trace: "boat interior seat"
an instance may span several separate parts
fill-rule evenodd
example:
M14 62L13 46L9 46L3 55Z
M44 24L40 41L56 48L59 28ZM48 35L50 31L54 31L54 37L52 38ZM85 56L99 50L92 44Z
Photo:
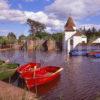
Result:
M48 72L44 75L46 76L50 76L54 73L51 72Z
M36 77L47 77L52 75L54 73L50 72L48 72L44 74L37 74Z

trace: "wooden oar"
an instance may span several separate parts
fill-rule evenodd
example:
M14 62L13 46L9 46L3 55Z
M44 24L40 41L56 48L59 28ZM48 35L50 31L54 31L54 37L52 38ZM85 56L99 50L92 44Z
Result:
M37 87L36 82L35 80L35 86L36 96L37 98ZM37 66L34 66L34 76L33 76L35 79L35 73Z
M62 68L61 68L54 73L52 75L56 74L62 71L64 69Z
M35 79L35 71L37 67L38 66L34 66L34 72L33 76Z

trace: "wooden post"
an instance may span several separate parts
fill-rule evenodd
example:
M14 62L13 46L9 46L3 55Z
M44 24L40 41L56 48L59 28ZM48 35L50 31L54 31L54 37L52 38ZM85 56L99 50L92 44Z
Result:
M35 86L36 98L37 96L37 88L36 79L35 81ZM35 71L37 67L38 66L34 66L34 79L35 77Z

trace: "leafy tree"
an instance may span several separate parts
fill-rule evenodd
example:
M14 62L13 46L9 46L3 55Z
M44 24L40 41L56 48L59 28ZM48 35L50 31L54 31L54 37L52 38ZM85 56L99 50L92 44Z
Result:
M25 40L26 38L26 36L24 35L20 35L19 38L19 40Z
M92 27L91 31L94 35L97 31L95 27Z
M85 35L87 36L88 42L94 41L96 38L100 37L100 30L98 30L94 27L91 28L90 27L87 31L86 29L84 30L85 29L82 30Z
M30 27L30 30L29 30L32 34L36 35L35 34L39 32L43 32L46 27L45 25L37 21L35 21L31 19L27 19L27 23Z
M36 40L38 38L33 34L29 34L27 38L27 39L32 40Z
M51 35L52 38L58 42L62 42L64 35L63 33L55 33Z
M64 46L62 44L64 36L64 33L53 33L55 34L51 34L52 39L54 39L56 41L57 47L59 50L62 50L62 46Z
M8 38L3 36L0 36L0 47L2 48L6 47L9 43Z
M18 39L18 43L23 43L25 39L26 41L27 37L24 35L20 35Z
M47 38L51 35L46 32L39 32L36 34L36 38L37 37L40 39L49 39Z
M11 33L8 33L7 37L10 44L14 44L16 40L16 36L13 32L9 32Z
M3 44L4 39L2 38L4 37L0 36L0 44Z

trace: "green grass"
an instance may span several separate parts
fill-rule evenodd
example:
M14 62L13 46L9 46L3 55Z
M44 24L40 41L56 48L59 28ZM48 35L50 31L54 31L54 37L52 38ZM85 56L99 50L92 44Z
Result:
M8 70L1 72L0 73L0 80L6 79L12 76L15 72L15 70L11 70L7 71Z
M18 64L17 63L13 64L9 64L3 63L5 64L0 65L0 69L1 68L13 69L18 67Z
M0 65L0 80L6 79L12 76L14 73L16 69L16 68L20 65L16 63L12 64L8 64L4 63Z
M0 60L0 65L1 65L6 62L2 60Z

